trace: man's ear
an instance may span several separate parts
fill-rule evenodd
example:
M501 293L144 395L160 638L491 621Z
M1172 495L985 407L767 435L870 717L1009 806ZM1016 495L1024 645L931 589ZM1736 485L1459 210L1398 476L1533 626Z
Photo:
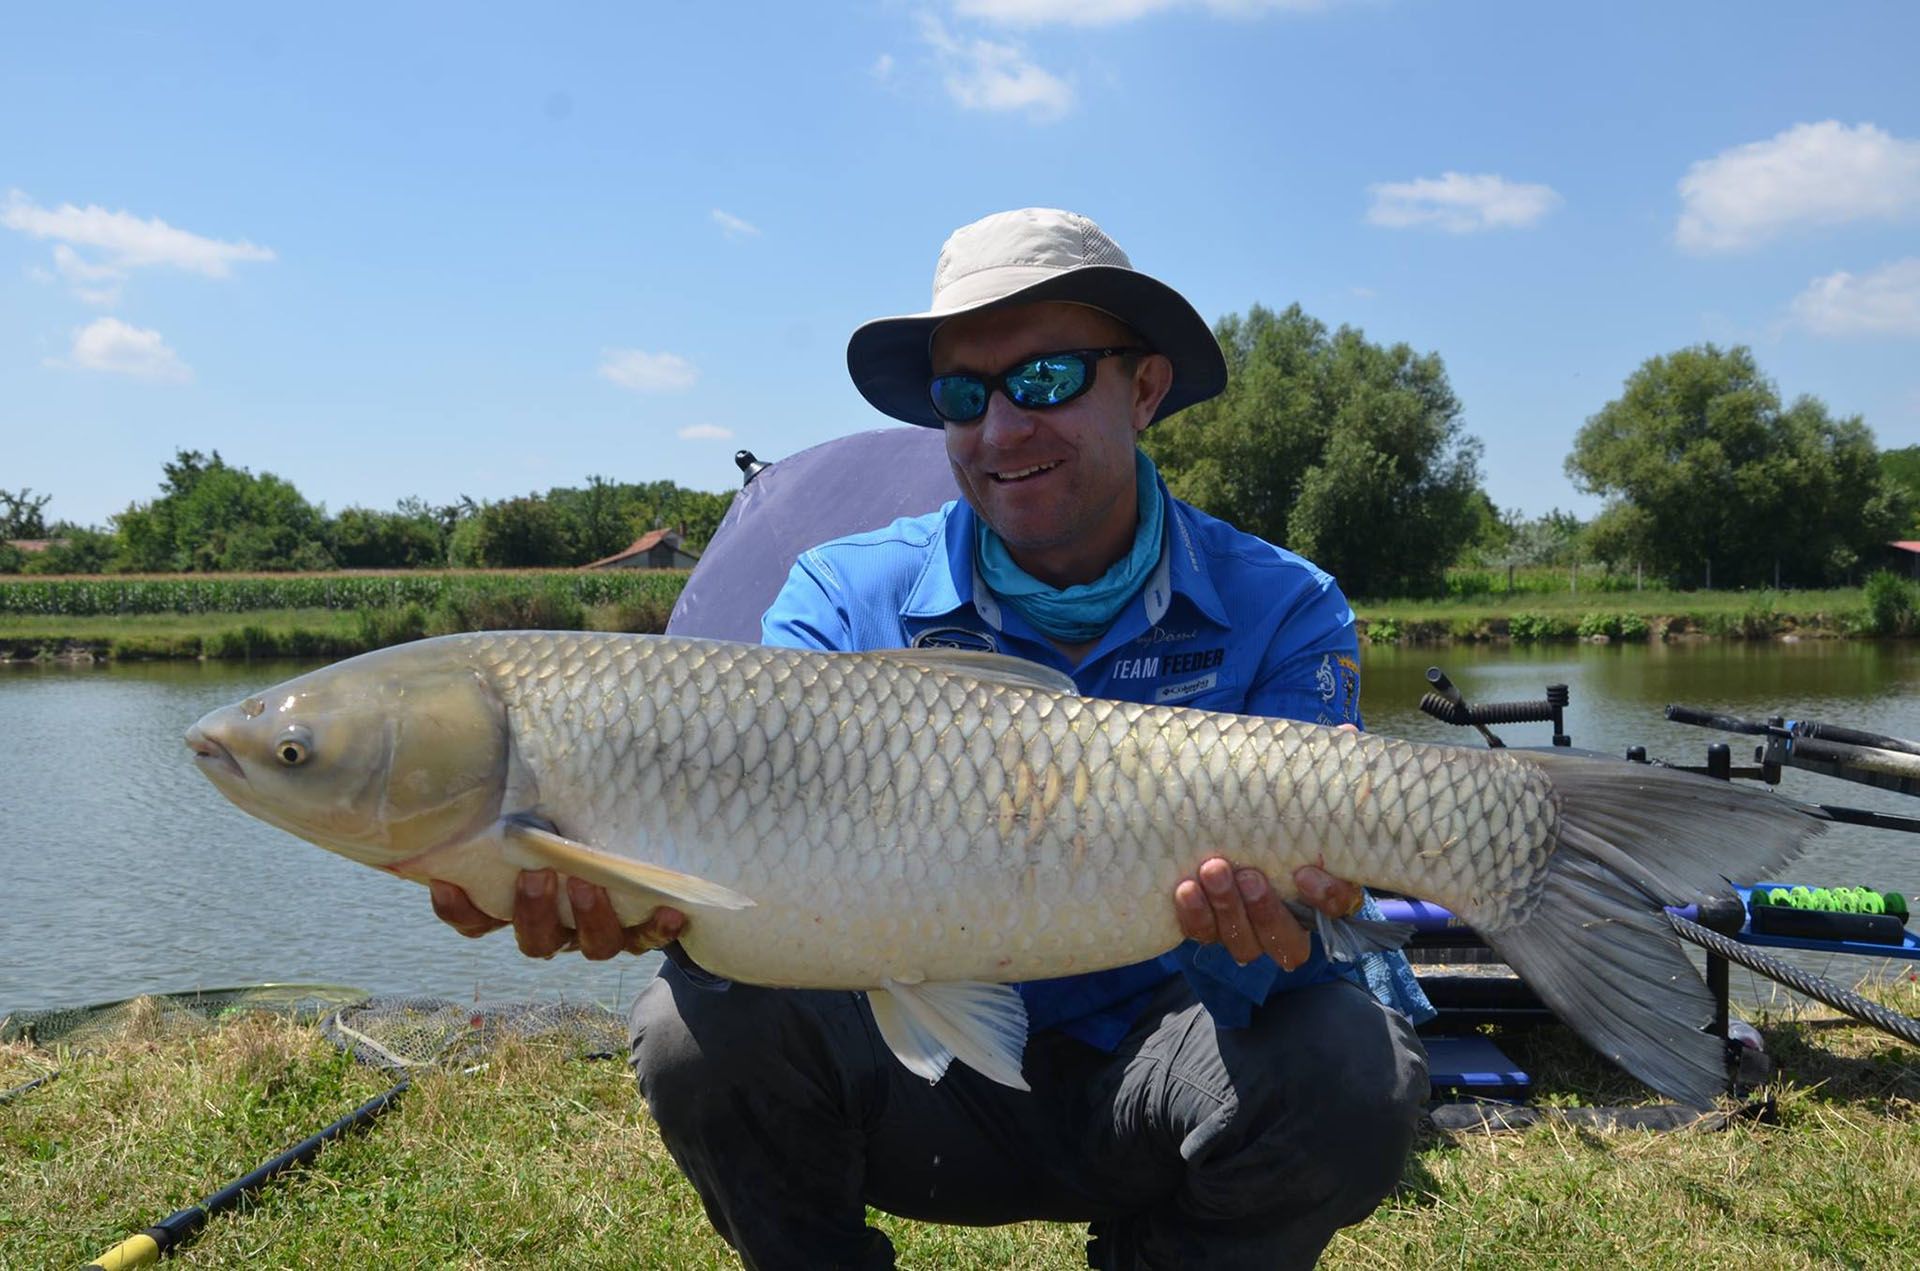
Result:
M1152 422L1160 404L1171 388L1173 373L1172 362L1164 355L1155 353L1142 356L1135 367L1132 385L1132 397L1133 427L1136 434L1144 431Z

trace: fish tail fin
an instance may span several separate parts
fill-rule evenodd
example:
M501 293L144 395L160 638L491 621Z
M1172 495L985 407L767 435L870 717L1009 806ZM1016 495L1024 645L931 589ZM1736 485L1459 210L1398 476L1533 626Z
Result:
M1480 932L1539 996L1603 1055L1670 1098L1705 1109L1728 1087L1723 1042L1704 1030L1712 1020L1714 1002L1664 915L1663 906L1694 902L1724 891L1728 878L1752 881L1772 875L1825 828L1789 799L1667 769L1546 753L1527 754L1551 777L1559 803L1558 841L1537 901L1517 924Z

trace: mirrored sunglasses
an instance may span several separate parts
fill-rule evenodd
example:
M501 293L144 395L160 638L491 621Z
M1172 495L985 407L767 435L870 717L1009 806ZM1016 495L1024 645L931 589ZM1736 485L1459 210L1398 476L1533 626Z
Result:
M1092 388L1097 362L1112 356L1148 352L1132 346L1057 351L1028 359L993 377L961 372L934 376L928 385L935 412L949 423L970 423L984 417L991 392L997 388L1015 405L1028 409L1047 409L1068 403Z

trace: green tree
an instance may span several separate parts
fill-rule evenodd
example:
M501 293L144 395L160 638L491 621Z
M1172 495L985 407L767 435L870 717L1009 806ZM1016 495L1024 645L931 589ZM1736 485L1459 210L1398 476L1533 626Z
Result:
M544 567L576 563L566 523L550 502L536 494L485 505L478 515L473 542L473 565L490 568L521 568Z
M1746 347L1722 350L1708 343L1649 359L1627 380L1622 395L1585 422L1565 466L1578 487L1610 500L1596 527L1602 541L1683 585L1814 584L1842 581L1876 547L1906 525L1912 504L1904 489L1883 475L1871 432L1860 418L1834 419L1819 400L1803 396L1785 407Z
M334 560L344 569L402 569L438 567L446 562L446 534L433 512L415 500L411 506L404 502L394 513L355 507L346 508L328 524L327 539Z
M49 528L49 548L26 558L24 572L31 574L97 574L108 568L115 555L117 545L113 535L97 529L64 523L57 523Z
M1446 568L1484 528L1484 497L1479 490L1479 443L1462 432L1459 408L1438 355L1416 355L1407 345L1380 346L1347 326L1332 333L1296 305L1279 314L1255 305L1244 318L1230 314L1215 326L1231 372L1226 392L1156 425L1142 439L1175 493L1207 511L1308 557L1337 576L1350 595L1438 590Z
M271 473L256 474L227 464L215 450L210 457L183 449L165 466L161 497L146 505L136 505L114 518L119 547L116 568L150 571L288 570L329 568L333 562L323 540L324 514L305 500L291 483Z
M44 509L51 500L51 495L33 497L31 488L23 488L17 492L0 488L0 541L12 539L43 539L49 536L43 514Z
M1920 444L1879 452L1881 474L1906 491L1912 512L1902 531L1904 537L1911 538L1920 532L1920 520L1913 514L1920 514Z

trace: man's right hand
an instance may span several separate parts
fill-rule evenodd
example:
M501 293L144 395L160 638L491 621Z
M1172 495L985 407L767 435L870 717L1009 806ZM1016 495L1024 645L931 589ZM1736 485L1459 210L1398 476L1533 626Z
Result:
M661 947L680 937L686 925L685 915L675 908L658 907L639 925L622 927L604 888L573 878L565 879L576 925L570 928L560 922L557 899L558 875L552 869L521 872L516 888L512 924L517 944L525 955L543 959L576 946L588 960L606 960L624 952L638 953ZM434 911L439 918L467 937L480 937L508 924L477 908L460 886L434 879L430 883Z

